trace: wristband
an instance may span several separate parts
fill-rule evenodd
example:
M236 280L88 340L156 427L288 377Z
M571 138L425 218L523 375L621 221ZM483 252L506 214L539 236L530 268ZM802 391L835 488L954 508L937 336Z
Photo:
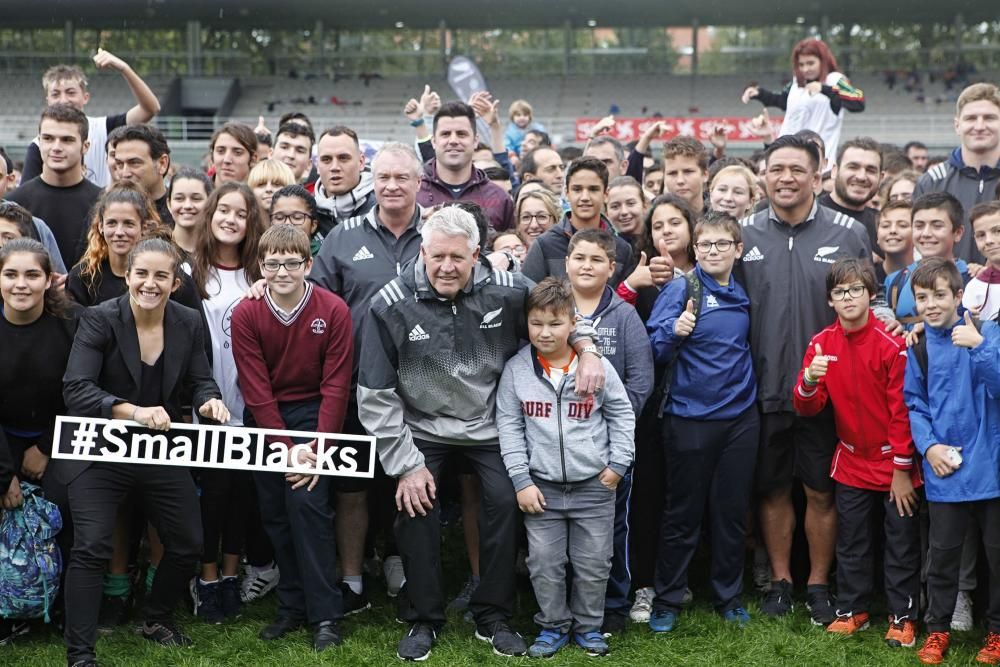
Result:
M132 419L132 421L137 421L136 417L137 413L140 408L140 406L137 406L133 412Z
M422 126L426 124L424 118L418 118L418 119L410 121L410 125L415 128L418 127Z
M818 380L811 379L808 368L806 368L803 373L803 380L806 385L811 386L815 386L818 384Z
M585 346L580 352L580 354L589 353L593 354L599 358L603 358L603 356L599 349L596 345L590 344L592 345Z

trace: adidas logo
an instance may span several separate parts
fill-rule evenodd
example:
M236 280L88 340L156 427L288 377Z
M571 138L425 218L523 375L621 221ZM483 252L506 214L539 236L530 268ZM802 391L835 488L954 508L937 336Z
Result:
M410 331L408 335L408 339L412 342L423 340L427 340L431 337L425 332L420 324L418 324Z
M742 260L743 262L760 261L764 259L763 255L760 251L756 245L743 256Z
M480 325L480 329L490 329L502 326L502 308L500 308L485 314Z
M352 259L355 262L374 258L374 255L368 250L366 246L362 246L354 255Z

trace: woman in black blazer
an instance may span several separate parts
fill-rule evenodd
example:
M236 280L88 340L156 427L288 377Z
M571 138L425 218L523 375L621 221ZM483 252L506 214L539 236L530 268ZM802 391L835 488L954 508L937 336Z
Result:
M227 421L230 413L222 402L205 353L204 332L200 313L168 300L180 284L178 252L170 243L156 238L140 241L130 253L126 275L128 294L88 309L81 319L64 379L64 397L69 415L132 420L156 430L169 430L172 421L181 419L181 396L185 385L189 386L200 415L208 420ZM137 464L69 461L58 469L66 482L75 525L74 544L66 582L66 640L69 665L87 667L94 664L104 565L112 553L112 537L117 507L129 491L136 490L143 496L146 509L166 549L146 602L143 636L164 645L189 645L192 641L174 626L171 613L199 558L202 534L197 493L189 470L181 467Z

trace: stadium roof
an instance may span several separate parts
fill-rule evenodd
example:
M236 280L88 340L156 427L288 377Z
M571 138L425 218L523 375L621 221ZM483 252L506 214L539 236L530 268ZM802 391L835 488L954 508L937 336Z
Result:
M695 18L703 25L740 25L753 26L795 23L798 18L809 24L819 24L823 14L833 23L887 24L952 23L956 14L961 14L966 24L996 19L996 5L985 0L898 0L875 2L868 0L628 0L617 2L595 0L36 0L28 6L21 0L0 0L3 27L60 28L70 19L76 26L109 28L182 26L188 20L199 20L207 27L246 27L309 28L320 18L329 29L361 30L390 29L400 23L408 28L435 29L443 19L449 27L474 29L562 27L568 19L576 27L588 26L589 22L608 27L690 25Z

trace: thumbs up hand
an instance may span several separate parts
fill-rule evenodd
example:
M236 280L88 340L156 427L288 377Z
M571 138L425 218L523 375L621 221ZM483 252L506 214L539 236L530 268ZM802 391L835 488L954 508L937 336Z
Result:
M675 321L674 330L675 335L682 337L686 337L691 334L696 325L696 318L694 312L694 303L693 299L689 299L687 303L685 311L681 313L677 320Z
M657 244L657 249L660 255L650 259L649 268L653 284L659 287L673 279L674 275L674 264L667 248L666 241L661 238Z
M654 284L650 269L648 257L645 252L641 252L639 263L627 279L628 285L634 290L638 290L645 287L652 287Z
M815 384L821 378L827 374L829 361L828 357L823 354L821 347L818 343L815 346L815 355L805 372L804 377L807 382Z
M954 345L971 349L978 347L983 342L984 338L976 327L970 313L967 309L964 316L964 323L955 326L952 332L952 341Z

